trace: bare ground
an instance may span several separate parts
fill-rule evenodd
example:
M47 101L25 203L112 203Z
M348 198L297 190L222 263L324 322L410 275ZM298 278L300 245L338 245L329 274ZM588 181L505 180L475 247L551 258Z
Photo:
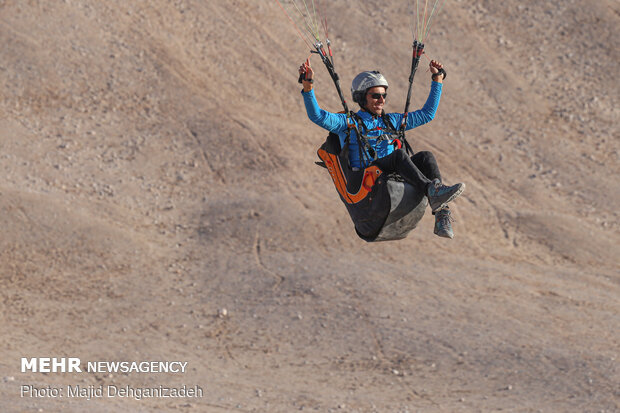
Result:
M432 149L448 182L466 181L467 191L455 204L455 240L434 237L430 213L405 241L369 244L358 239L326 173L314 165L315 151L326 133L306 120L295 69L309 52L274 2L224 1L18 1L0 0L0 160L0 221L3 233L0 239L0 410L9 412L158 411L250 412L333 411L360 412L539 412L620 412L620 225L619 32L620 8L617 1L448 1L435 23L426 46L427 56L443 61L449 73L436 120L408 135L417 150ZM390 79L389 111L403 110L411 42L407 1L380 5L336 0L327 4L338 70L345 87L359 70L379 69ZM20 373L20 358L45 356L103 360L185 360L189 365L186 374ZM113 384L118 386L201 385L205 396L193 399L95 399L19 397L24 384L44 386ZM326 110L339 111L339 102L326 72L315 58L317 97ZM430 76L421 68L415 80L414 106L423 104Z

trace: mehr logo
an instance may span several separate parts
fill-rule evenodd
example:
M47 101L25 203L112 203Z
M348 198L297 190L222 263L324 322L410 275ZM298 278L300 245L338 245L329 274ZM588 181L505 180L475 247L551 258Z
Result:
M80 362L80 358L57 358L43 357L39 358L33 357L35 358L21 358L21 372L24 373L28 371L36 373L59 373L57 372L66 373L77 372L81 373Z

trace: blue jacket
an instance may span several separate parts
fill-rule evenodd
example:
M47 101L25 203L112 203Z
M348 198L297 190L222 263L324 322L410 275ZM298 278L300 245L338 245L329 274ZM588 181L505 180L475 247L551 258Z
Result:
M308 92L302 92L308 117L314 123L329 131L339 135L341 146L344 146L347 130L347 116L343 113L331 113L319 108L313 89ZM361 110L356 113L362 120L368 132L368 142L375 151L378 158L386 156L394 151L394 146L387 140L382 140L377 143L377 138L385 133L386 126L381 117L374 116L368 112ZM441 97L442 83L432 81L430 93L422 109L409 113L407 119L405 130L409 130L427 123L434 118ZM358 144L355 129L351 129L349 149L349 159L352 167L361 168ZM386 115L397 130L402 123L403 113L390 113ZM359 131L364 133L362 127L358 124ZM369 154L368 158L373 160Z

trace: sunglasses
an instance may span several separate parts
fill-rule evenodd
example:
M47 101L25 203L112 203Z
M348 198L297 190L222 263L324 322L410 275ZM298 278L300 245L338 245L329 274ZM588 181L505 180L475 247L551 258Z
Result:
M386 99L387 97L387 93L374 93L369 95L373 99L377 100L381 98Z

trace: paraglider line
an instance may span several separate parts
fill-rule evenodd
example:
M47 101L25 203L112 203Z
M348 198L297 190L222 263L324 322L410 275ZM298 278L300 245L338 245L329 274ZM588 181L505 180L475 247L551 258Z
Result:
M281 1L277 0L276 1L284 13L288 18L299 35L309 48L312 49L312 45L311 44L308 40L301 32L298 26L283 6L280 2Z

